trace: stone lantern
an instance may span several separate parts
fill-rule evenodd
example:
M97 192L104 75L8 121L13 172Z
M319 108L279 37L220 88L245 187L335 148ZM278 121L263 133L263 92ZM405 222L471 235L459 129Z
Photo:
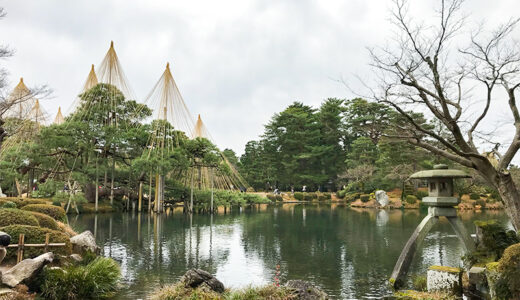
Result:
M470 176L460 170L450 169L445 165L436 165L433 170L427 170L418 172L411 175L409 179L416 179L427 180L428 186L429 196L422 199L422 203L428 206L428 214L417 227L403 249L391 275L390 282L394 288L398 288L402 286L405 277L413 259L415 253L426 236L433 226L438 221L439 217L446 217L463 245L466 252L474 251L475 247L475 243L464 227L461 221L457 216L457 210L453 207L460 203L460 199L454 196L454 189L453 182L455 178L469 178Z

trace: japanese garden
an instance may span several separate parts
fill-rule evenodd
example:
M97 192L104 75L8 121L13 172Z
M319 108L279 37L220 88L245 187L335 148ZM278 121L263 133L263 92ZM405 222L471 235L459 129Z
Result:
M257 58L245 44L274 45L275 53L259 52L276 60L281 47L277 34L299 27L289 22L268 35L269 21L246 29L234 24L228 33L247 54L213 59L218 47L210 44L188 50L178 40L195 41L199 28L212 27L202 36L221 35L219 24L234 17L234 9L192 12L191 4L160 9L165 16L147 19L152 29L158 24L167 31L150 32L151 44L135 40L120 47L118 41L133 35L118 25L111 26L109 40L85 33L83 18L91 20L94 33L97 27L90 12L61 28L59 40L64 64L55 64L39 77L36 65L6 63L26 54L21 38L0 38L0 299L464 299L520 299L520 115L516 101L520 84L519 19L511 9L495 23L472 17L472 8L496 9L491 2L473 7L465 0L427 1L429 5L403 0L384 1L384 40L368 45L356 43L340 44L344 49L361 48L367 74L338 77L303 91L314 91L307 97L293 97L289 89L303 73L285 81L276 74L281 66L260 64L268 71L237 71ZM22 37L25 31L16 32L21 13L36 3L0 3L0 35ZM263 8L234 6L244 24L258 21L253 17L261 9L263 17L278 19L274 3ZM207 75L185 73L186 65L209 68L209 62L228 73L214 73L214 83L202 79ZM53 74L63 79L81 77L82 84L73 87L67 79L63 86L32 79ZM178 18L187 24L188 36L172 37L165 34ZM266 85L252 92L267 104L258 110L258 98L237 97L257 83ZM69 33L96 46L76 47L63 41ZM356 21L332 18L317 22L326 29ZM312 65L335 60L332 51L315 55ZM196 99L203 89L225 91L211 99ZM280 55L292 69L298 53ZM45 26L29 34L36 40L43 41ZM104 23L103 15L126 19L109 9L100 15L99 22ZM256 136L247 128L260 119L261 126ZM316 46L318 40L304 39L303 48ZM74 48L75 64L70 66L68 47ZM318 5L301 20L314 19ZM156 50L171 44L180 52ZM75 3L63 9L73 11L84 5ZM338 62L330 64L346 70L352 67ZM38 61L53 60L57 58L42 54ZM152 59L129 59L145 53ZM165 61L159 65L152 64L158 56ZM328 92L329 84L341 87ZM249 40L248 33L263 40ZM135 76L145 68L153 71ZM49 17L44 22L60 23ZM101 44L105 52L94 51Z

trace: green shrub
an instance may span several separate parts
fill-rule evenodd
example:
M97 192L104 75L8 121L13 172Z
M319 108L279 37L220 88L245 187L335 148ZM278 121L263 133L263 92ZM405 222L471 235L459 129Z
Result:
M487 207L486 206L486 201L484 199L478 198L480 199L476 200L476 205L479 205L483 208Z
M52 230L60 230L60 229L56 221L51 217L45 214L31 211L29 211L38 221L40 227L48 228Z
M56 206L61 207L61 202L56 200L53 200L52 205Z
M23 210L39 212L50 216L56 220L60 221L63 220L65 216L65 212L63 208L51 205L45 204L31 204L23 207L22 208Z
M323 193L323 195L325 198L326 199L330 200L332 198L332 194L330 193Z
M11 226L0 227L0 231L3 231L7 233L17 242L19 234L25 234L25 243L45 243L45 236L48 232L50 235L50 243L64 243L67 245L63 247L56 247L51 250L55 253L53 254L70 255L72 250L69 236L62 232L36 226L22 225L9 225ZM32 258L44 253L44 248L30 247L24 249L24 258ZM12 258L16 257L16 251L8 251L6 258Z
M13 208L2 208L0 211L0 227L18 224L19 225L24 225L39 226L38 220L30 213L25 211Z
M306 201L311 201L315 198L310 194L314 194L312 193L304 193L303 199Z
M42 198L46 198L54 196L59 190L63 189L64 183L50 179L47 179L45 182L38 185L38 190L35 191L31 194L35 197Z
M426 276L415 276L412 278L412 282L414 289L414 290L421 291L426 291L427 287L427 280Z
M283 197L280 195L276 195L276 201L283 201Z
M310 200L315 199L319 198L318 197L317 193L313 192L312 193L308 193L308 195L310 198Z
M497 283L497 295L499 299L520 299L520 243L517 243L506 248L501 259L500 259L498 263L497 270L500 274L500 278Z
M70 299L94 299L105 298L113 296L117 290L117 286L121 273L119 266L114 260L110 258L99 257L86 265L82 265L70 266L63 269L54 269L46 268L44 271L43 282L40 287L41 291L41 296L47 299L67 300Z
M365 203L369 201L370 199L370 195L368 194L361 194L360 196L360 200Z
M347 191L345 190L341 190L336 192L336 197L340 198L341 199L345 198L345 197L347 193Z
M57 192L52 198L52 201L65 202L69 200L69 194L63 191L59 191L61 192Z
M20 202L19 207L23 207L28 205L37 204L49 204L49 202L44 200L36 199L25 199Z
M301 192L295 192L294 194L294 198L297 200L302 201L304 198L304 194Z
M469 195L471 200L476 200L480 199L480 194L476 193L470 193L470 195Z
M347 193L345 197L345 200L350 201L354 201L360 198L361 194L362 193L353 192L355 193Z
M411 204L415 204L417 201L418 200L416 196L414 195L407 195L405 199L406 203Z
M330 201L330 198L327 198L325 195L321 194L319 195L318 196L318 201L324 201L329 199Z
M520 242L519 238L514 231L511 230L507 231L505 226L497 220L490 220L486 221L475 221L474 223L478 228L481 232L481 242L478 246L480 250L484 250L488 252L492 255L497 259L501 258L504 251L509 246Z
M419 190L415 193L415 197L416 195L417 199L422 200L423 198L428 196L430 194L427 191Z
M17 204L13 202L9 201L5 202L4 202L1 207L4 208L17 208Z

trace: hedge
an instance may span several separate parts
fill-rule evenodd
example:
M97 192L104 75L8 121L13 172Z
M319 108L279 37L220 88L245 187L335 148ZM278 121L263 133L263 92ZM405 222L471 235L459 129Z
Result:
M60 229L56 221L51 217L45 214L37 212L31 211L29 211L38 221L40 227L48 228L54 230L60 230Z
M22 207L23 210L39 212L48 215L56 220L63 220L65 216L65 212L63 208L51 205L45 204L32 204Z
M295 192L294 194L294 198L297 200L302 201L304 198L304 194L301 192Z
M407 195L405 199L408 204L415 204L417 201L418 200L416 196L412 195Z
M17 198L0 198L0 206L8 202L12 202L16 204L18 208L21 207L22 200L21 200Z
M23 207L28 205L39 204L50 204L50 202L44 200L38 199L26 199L22 200L19 207Z
M2 208L0 211L0 227L12 225L17 224L22 225L26 225L39 226L39 223L36 217L34 217L31 213L21 210L14 208Z
M53 254L68 255L72 254L72 248L69 237L64 233L46 228L36 226L22 225L11 225L9 226L1 227L0 230L5 232L10 235L15 242L17 241L20 234L25 234L25 244L34 243L45 243L45 236L48 232L50 235L50 243L66 243L65 247L53 247L52 250ZM44 247L26 247L24 250L24 258L33 258L44 253ZM17 251L13 250L8 250L7 252L6 259L13 258L17 256Z
M472 193L469 195L471 200L476 200L480 199L480 194L476 193Z

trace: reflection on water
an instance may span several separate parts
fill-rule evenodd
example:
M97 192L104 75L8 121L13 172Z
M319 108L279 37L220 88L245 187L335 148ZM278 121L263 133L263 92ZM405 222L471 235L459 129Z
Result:
M174 282L190 268L201 268L215 275L228 287L240 287L272 283L276 272L276 264L281 266L280 282L292 279L310 280L321 287L332 297L341 299L350 298L380 297L391 293L387 286L387 281L403 246L425 214L415 210L384 210L348 208L341 205L289 205L279 206L257 206L240 210L236 209L227 214L186 216L179 210L168 210L163 216L133 213L90 215L81 215L69 221L79 231L89 229L94 233L106 256L112 257L121 264L125 288L117 298L122 299L143 298L156 288ZM412 273L424 273L429 265L459 266L462 247L447 221L441 219L426 238L412 265ZM506 220L504 212L462 212L461 217L469 232L474 233L473 220L494 218Z

